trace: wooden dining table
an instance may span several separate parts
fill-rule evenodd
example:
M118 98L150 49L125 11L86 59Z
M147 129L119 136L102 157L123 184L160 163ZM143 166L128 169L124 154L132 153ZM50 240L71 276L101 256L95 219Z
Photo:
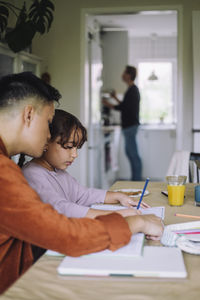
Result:
M63 258L61 257L50 257L45 255L38 260L30 269L1 296L1 300L13 299L18 300L38 300L49 299L57 300L61 299L70 300L155 300L172 300L176 299L187 300L196 300L200 299L200 256L183 253L183 255L188 275L186 279L165 279L143 278L129 278L117 277L119 278L107 277L102 278L96 277L78 277L59 276L57 272L57 268ZM152 206L165 206L165 224L169 224L193 221L192 219L176 217L175 213L194 215L200 216L200 207L194 206L194 184L187 184L185 202L182 207L173 207L169 206L167 197L160 193L167 188L165 183L157 182L150 182L148 186L149 195L144 198L145 202ZM143 188L145 182L117 181L111 188L111 190L122 189ZM146 241L146 245L162 245L157 241Z

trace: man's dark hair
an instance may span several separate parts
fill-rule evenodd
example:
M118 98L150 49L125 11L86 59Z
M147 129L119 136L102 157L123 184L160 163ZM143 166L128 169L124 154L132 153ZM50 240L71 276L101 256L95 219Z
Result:
M131 80L134 81L136 77L137 73L137 69L133 66L126 66L125 71L126 73L130 75Z
M70 137L72 133L74 134L73 139L73 147L76 147L80 149L87 140L87 130L75 116L65 111L56 108L54 117L52 123L50 124L51 142L55 141L55 140L58 136L61 139L57 142L64 148L65 148L65 144L68 142ZM77 139L74 138L76 137Z
M0 109L6 107L12 106L21 100L23 100L29 97L32 97L40 99L45 102L51 102L55 101L58 102L61 96L58 90L46 83L42 80L30 72L23 72L21 73L8 75L1 78L0 81Z

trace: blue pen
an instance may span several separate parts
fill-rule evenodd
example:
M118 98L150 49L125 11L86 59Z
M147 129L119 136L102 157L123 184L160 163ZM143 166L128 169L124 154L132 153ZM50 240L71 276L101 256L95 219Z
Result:
M137 206L137 211L139 209L144 195L146 188L150 179L151 178L147 178L142 192L140 199Z

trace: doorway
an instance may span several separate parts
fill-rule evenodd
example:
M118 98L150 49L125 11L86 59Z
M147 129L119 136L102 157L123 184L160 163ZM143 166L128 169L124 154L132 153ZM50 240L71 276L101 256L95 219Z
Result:
M141 98L140 119L142 124L138 136L138 143L143 162L143 177L150 177L154 180L163 180L171 157L179 142L180 138L179 120L180 114L178 108L181 104L181 82L177 79L180 72L178 57L178 27L178 17L177 10L139 10L133 13L119 13L89 14L86 18L86 30L88 43L88 32L93 34L93 47L98 44L99 60L102 70L98 75L98 84L94 84L94 79L91 66L88 59L88 44L85 47L85 60L88 64L88 75L91 76L89 82L86 75L84 84L86 105L89 109L83 113L87 118L89 134L88 161L88 185L98 187L104 187L108 186L118 179L129 179L131 169L124 153L123 137L119 136L120 116L116 113L111 113L106 135L104 129L106 125L104 112L101 103L102 94L107 97L112 89L116 89L119 97L123 98L123 93L127 90L120 77L125 65L135 65L138 70L137 84L140 90ZM99 88L98 95L93 93L92 82L94 86ZM160 168L156 171L154 166L159 162ZM93 179L98 169L98 179ZM108 161L112 171L108 172ZM104 148L105 138L108 144ZM108 134L110 134L110 142L108 143ZM94 101L94 94L97 99ZM94 136L97 141L94 143ZM118 130L118 135L114 130Z

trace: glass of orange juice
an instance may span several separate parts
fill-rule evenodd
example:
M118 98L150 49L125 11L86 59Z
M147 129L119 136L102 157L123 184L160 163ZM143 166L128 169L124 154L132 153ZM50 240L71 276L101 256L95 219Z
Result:
M182 206L184 202L185 186L187 176L182 176L174 175L172 176L167 176L166 178L167 182L168 194L168 199L169 205L174 206Z

